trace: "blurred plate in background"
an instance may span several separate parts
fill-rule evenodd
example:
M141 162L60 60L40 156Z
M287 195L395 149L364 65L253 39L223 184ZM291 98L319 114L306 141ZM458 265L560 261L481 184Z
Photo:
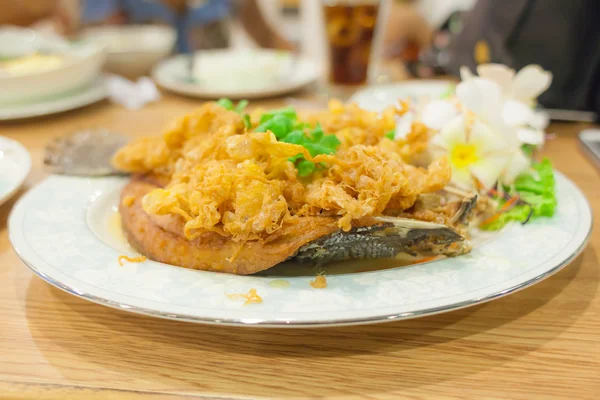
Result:
M350 102L356 102L359 107L372 111L383 111L386 107L396 105L398 100L410 99L414 101L442 98L454 86L456 82L444 80L418 80L392 84L373 86L358 91L351 97Z
M24 183L31 170L31 159L27 150L19 142L0 136L0 205L7 201Z
M28 118L43 116L67 111L79 108L101 101L107 97L107 92L105 88L103 77L98 77L96 80L82 88L75 89L69 92L47 98L39 102L25 103L13 105L0 105L0 121L4 121Z
M197 53L193 56L189 55L179 55L164 61L157 65L153 70L152 76L157 83L164 88L180 94L197 97L214 99L224 97L235 99L245 98L250 99L281 95L295 91L317 81L320 75L319 69L316 63L312 60L283 51L261 50L236 51L232 50L211 50Z
M57 36L39 33L32 30L14 27L0 27L0 104L4 106L38 102L45 99L80 88L88 84L98 77L106 54L101 46L83 41L75 43L69 42Z
M173 27L154 25L125 25L123 26L97 26L85 28L81 34L81 38L105 48L107 55L106 62L104 66L105 70L131 79L146 75L156 63L168 56L173 50L176 40L176 31Z

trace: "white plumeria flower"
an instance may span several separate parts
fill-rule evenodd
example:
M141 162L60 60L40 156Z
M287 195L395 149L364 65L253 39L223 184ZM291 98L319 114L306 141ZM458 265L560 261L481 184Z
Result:
M412 126L416 119L414 111L410 110L401 116L397 117L396 122L396 127L394 135L394 140L404 139L412 130Z
M397 118L397 122L395 134L395 139L403 139L411 132L412 124L417 121L421 122L428 128L434 131L439 131L449 122L461 113L460 112L457 103L449 100L434 100L429 102L424 103L420 108L412 109L407 112L403 115Z
M512 156L510 158L501 175L501 182L507 185L513 184L517 177L527 170L531 165L531 159L520 149L516 149L518 150L512 152Z
M434 100L423 107L421 114L421 121L429 128L436 131L440 130L449 122L456 118L461 113L456 102L449 100Z
M430 128L434 130L439 130L461 113L462 106L464 106L485 121L495 124L500 123L503 97L502 96L501 88L494 82L486 79L475 77L471 75L456 87L456 100L438 100L430 102L423 108L421 116L422 122Z
M479 118L489 123L496 124L502 124L501 111L503 99L501 89L495 82L481 78L474 78L457 85L456 91L456 95L461 106L472 112Z
M545 130L548 125L549 119L547 114L543 112L537 112L522 103L513 100L509 100L504 103L502 114L505 123L517 129L517 133L519 140L523 143L538 146L544 145L545 137Z
M472 78L458 85L455 93L462 110L462 114L454 117L452 121L445 124L438 135L432 141L432 151L434 156L448 155L453 172L453 181L461 186L472 187L474 177L487 188L491 187L498 181L509 184L522 172L529 166L529 160L520 149L520 144L517 138L516 130L504 123L501 113L503 96L500 86L494 82L483 78Z
M417 111L408 100L398 100L396 104L396 109L403 113L396 117L396 127L394 133L394 140L405 139L407 135L411 132L413 123L417 119L416 117Z
M498 181L508 162L510 157L505 141L501 134L493 130L481 120L469 121L467 116L458 116L453 121L446 125L438 135L432 139L432 149L436 157L447 155L452 169L452 180L461 186L472 187L474 182L473 177L480 181L485 187L491 187Z
M537 112L533 109L539 96L550 87L552 80L552 74L537 65L530 65L524 68L517 73L512 69L504 65L498 64L484 64L477 67L479 77L496 83L501 88L504 101L502 108L502 116L506 124L517 129L519 140L523 143L539 146L544 143L545 135L544 131L548 124L548 115L542 112ZM462 80L466 81L477 79L467 67L463 67L460 71Z

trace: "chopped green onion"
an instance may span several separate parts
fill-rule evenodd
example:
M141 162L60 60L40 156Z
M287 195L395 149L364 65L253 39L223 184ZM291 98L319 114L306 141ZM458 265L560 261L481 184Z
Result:
M242 117L243 122L245 126L248 129L252 127L250 117L248 114L244 114Z
M217 101L217 105L218 105L228 110L233 110L234 106L233 103L230 99L224 98L222 98Z
M294 109L290 107L286 107L268 112L262 115L260 119L260 124L262 124L267 121L279 115L279 116L283 116L294 121L297 119L297 115L295 110Z
M303 144L305 139L305 135L303 131L299 130L294 130L287 135L283 138L281 140L282 142L301 145Z
M247 106L249 104L248 100L247 100L243 99L245 100L240 100L235 108L235 110L236 112L241 114Z
M292 144L300 145L307 149L311 156L315 157L322 154L334 154L341 143L335 135L325 133L319 123L312 130L307 122L297 122L297 113L292 107L287 107L267 112L260 117L259 124L255 129L255 132L272 132L279 141ZM308 176L323 167L305 159L302 153L288 159L293 163L298 171L298 175L304 177Z
M288 135L293 129L294 121L289 118L287 118L283 115L276 115L271 118L264 121L256 128L255 132L264 132L269 131L273 132L278 139L282 139Z
M305 177L310 175L315 171L316 167L315 163L303 159L296 164L296 168L298 169L298 175L302 177Z

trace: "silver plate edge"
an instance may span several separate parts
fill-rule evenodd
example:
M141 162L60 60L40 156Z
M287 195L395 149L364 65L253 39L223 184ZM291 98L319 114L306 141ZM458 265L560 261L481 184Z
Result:
M78 96L84 99L79 104L75 105L72 104L68 106L62 105L57 107L55 103L50 111L39 112L23 111L22 107L12 111L4 112L0 113L0 122L22 121L23 120L34 119L67 112L80 109L100 102L108 98L108 90L104 87L100 87L100 85L104 86L107 75L102 74L89 83L89 87L73 97ZM27 106L38 106L45 103L32 103ZM50 101L45 102L48 103L52 106L52 102ZM59 98L59 100L65 100L65 98Z

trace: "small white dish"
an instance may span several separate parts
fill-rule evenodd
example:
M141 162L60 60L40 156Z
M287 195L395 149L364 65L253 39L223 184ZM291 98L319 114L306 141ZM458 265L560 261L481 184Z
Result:
M429 263L400 267L391 260L363 261L359 268L351 263L339 264L344 269L326 266L328 288L313 289L310 283L317 271L290 264L253 276L241 276L186 269L151 261L118 265L120 255L135 255L124 240L116 213L120 192L129 179L116 177L94 179L59 176L50 177L24 195L13 209L9 219L10 239L18 255L36 274L49 283L76 296L101 304L123 310L157 317L212 324L281 327L327 326L372 323L418 317L457 309L493 300L531 285L557 272L583 250L591 232L592 216L589 205L581 191L569 179L556 172L558 208L555 217L536 220L524 226L515 224L492 236L476 242L470 254ZM246 293L255 288L263 303L244 305L244 301L227 295ZM374 264L382 269L364 272Z
M1 136L0 137L0 206L8 200L20 189L25 182L31 170L31 158L28 151L17 141Z
M455 82L443 80L416 80L392 84L378 85L373 86L357 91L348 101L357 103L359 107L372 111L382 112L386 107L396 105L398 100L409 99L414 101L425 100L438 99L448 92L455 84Z
M0 32L0 56L9 58L29 55L36 52L63 57L64 61L59 65L53 68L18 74L0 73L0 105L14 105L40 101L58 94L68 92L86 85L98 76L105 58L105 54L101 46L86 42L70 43L54 35L41 34L30 29L11 27L1 27Z
M193 74L189 77L189 68L190 60L188 55L179 55L166 60L157 65L153 70L152 77L160 86L177 93L190 96L215 99L224 97L235 99L249 99L269 97L293 92L317 81L320 75L319 68L314 61L304 57L296 56L288 52L261 49L248 51L230 50L213 50L196 53Z
M171 54L175 45L177 35L175 30L169 26L147 25L125 25L123 26L102 26L85 28L81 35L83 39L105 47L107 55L105 69L110 72L130 78L135 78L147 74L156 63Z
M5 121L37 117L63 112L83 107L103 100L107 97L107 93L104 82L104 78L100 76L86 86L61 95L47 98L43 101L13 105L0 105L0 121Z

